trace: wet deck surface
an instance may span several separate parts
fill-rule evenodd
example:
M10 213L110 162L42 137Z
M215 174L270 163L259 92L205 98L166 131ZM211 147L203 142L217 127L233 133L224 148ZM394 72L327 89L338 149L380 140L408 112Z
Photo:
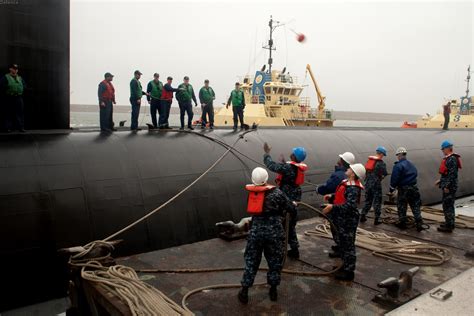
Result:
M217 289L198 293L188 298L188 306L196 315L249 315L258 314L277 315L281 314L298 315L375 314L381 315L389 310L371 301L373 296L384 291L377 288L377 283L391 276L398 277L401 272L413 267L374 256L368 251L358 247L356 275L353 283L341 282L329 277L319 277L283 275L277 302L271 302L268 297L268 287L253 287L250 291L250 301L247 306L241 305L236 298L237 289ZM213 239L207 241L121 258L117 262L137 269L166 268L210 268L244 266L243 253L247 241L241 240L230 242L219 239ZM474 265L474 261L464 256L474 240L474 229L457 229L451 234L443 234L436 231L436 226L420 233L413 229L401 231L395 227L383 224L375 228L369 221L359 227L373 231L382 231L396 237L420 241L435 242L452 250L453 257L450 261L440 266L422 266L414 280L414 288L424 293L470 268ZM193 289L208 285L223 283L239 283L242 275L242 271L190 274L141 274L142 279L162 291L178 303L187 292ZM326 271L336 264L335 259L329 259L327 253L333 241L325 238L304 236L304 231L314 228L315 224L320 223L321 219L316 218L302 221L298 224L301 258L304 262L287 259L286 268L313 271ZM265 282L265 272L259 272L256 282ZM263 259L262 266L266 264Z

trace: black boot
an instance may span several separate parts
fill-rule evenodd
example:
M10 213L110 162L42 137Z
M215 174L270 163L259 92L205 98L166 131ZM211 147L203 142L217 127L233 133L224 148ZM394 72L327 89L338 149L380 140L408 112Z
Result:
M396 223L395 226L402 230L406 229L407 228L406 224L407 223L403 221L403 222L400 221Z
M360 218L360 222L363 223L367 221L366 215L364 214L362 214Z
M380 220L377 216L374 220L374 225L378 225L382 224L382 220L381 222Z
M277 290L277 286L273 285L275 286L271 286L269 292L269 296L271 301L277 301L278 294Z
M247 304L248 302L248 287L245 287L243 286L240 291L239 290L238 297L239 301L243 304Z
M296 249L292 249L287 252L287 256L290 258L295 259L299 259L300 256L298 248L294 248Z
M331 245L331 249L335 252L338 252L340 249L338 245L334 245L332 247Z
M420 232L425 229L423 227L423 222L421 221L417 222L416 223L416 229L419 233Z
M436 229L440 232L451 233L452 233L454 228L449 226L444 225L446 226L439 225L441 226Z
M341 258L341 256L339 252L333 251L335 252L331 252L327 255L331 258Z
M353 281L354 279L354 273L353 271L337 270L334 275L337 280L348 281Z

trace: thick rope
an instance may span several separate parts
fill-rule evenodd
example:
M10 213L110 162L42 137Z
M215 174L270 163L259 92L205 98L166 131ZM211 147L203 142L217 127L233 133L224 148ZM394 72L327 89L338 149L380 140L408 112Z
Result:
M433 224L440 224L445 222L445 218L442 210L428 206L423 206L421 209L423 220L428 223ZM458 214L456 216L455 227L457 228L474 229L474 217ZM398 213L396 207L385 206L384 208L385 214L392 216L388 217L382 218L382 222L389 224L395 224L398 220ZM415 224L414 216L407 216L407 224L411 226Z
M172 315L193 315L191 311L187 311L177 304L156 288L140 280L134 270L125 266L118 265L107 268L103 267L99 262L94 261L90 261L82 268L81 273L82 278L100 286L108 292L118 298L127 305L130 310L132 316L151 315L161 315L165 316ZM87 270L91 268L95 270Z
M359 247L372 251L373 255L401 263L412 265L422 265L433 266L440 265L448 261L452 258L452 254L450 250L444 247L438 246L432 244L414 241L393 237L385 233L379 233L373 232L359 228L357 229L355 245ZM331 235L328 224L318 224L314 230L305 231L305 235L318 237L331 238Z

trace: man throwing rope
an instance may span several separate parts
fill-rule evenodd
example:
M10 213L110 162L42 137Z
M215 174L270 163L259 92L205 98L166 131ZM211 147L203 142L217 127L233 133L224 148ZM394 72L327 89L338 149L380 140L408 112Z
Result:
M308 169L307 165L303 163L306 157L306 150L302 147L297 147L293 148L290 158L291 160L287 162L277 163L273 161L270 155L271 148L266 142L264 145L264 162L267 168L272 171L278 173L278 177L274 180L279 187L287 196L292 201L301 201L302 192L300 187L304 182L304 172ZM299 245L296 232L297 214L296 206L293 210L287 210L290 212L289 229L289 237L288 242L291 248L288 252L288 257L297 259L299 256Z

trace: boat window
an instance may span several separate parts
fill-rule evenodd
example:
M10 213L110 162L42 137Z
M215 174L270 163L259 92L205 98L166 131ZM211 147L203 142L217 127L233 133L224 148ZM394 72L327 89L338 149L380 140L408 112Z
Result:
M290 93L290 89L284 89L284 95L289 95Z
M267 101L270 101L272 99L270 98L272 97L268 96L266 97Z
M278 94L283 94L283 88L278 88Z
M267 94L271 94L271 87L265 87L265 93Z

